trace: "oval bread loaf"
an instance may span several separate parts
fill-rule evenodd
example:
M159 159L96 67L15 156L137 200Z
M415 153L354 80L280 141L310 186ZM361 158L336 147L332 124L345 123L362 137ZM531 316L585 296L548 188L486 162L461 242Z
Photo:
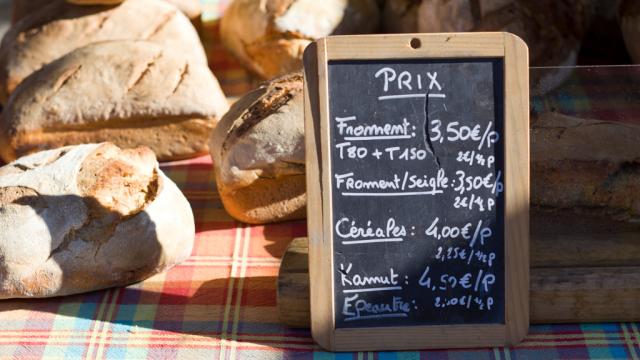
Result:
M301 69L303 51L310 42L318 38L335 34L353 34L374 32L378 28L379 20L379 10L375 0L234 0L225 12L220 25L221 39L223 43L243 65L264 79L268 79Z
M564 213L580 213L597 217L625 221L640 221L640 215L640 127L630 124L577 118L551 112L533 115L531 125L531 204L542 209Z
M112 40L147 40L162 45L170 51L186 56L194 63L207 64L207 59L197 33L190 20L172 5L163 1L153 0L128 0L117 6L79 6L59 1L55 1L31 14L13 26L5 35L0 46L0 103L6 103L10 94L25 78L43 66L76 49L93 43Z
M145 148L122 150L108 143L66 147L32 154L0 168L0 277L0 298L47 297L74 294L133 283L170 268L190 256L195 235L194 220L190 205L175 184L162 173L152 152Z
M620 24L626 46L630 56L635 64L640 64L640 1L636 0L624 0L620 8Z
M123 148L130 148L144 145L150 147L161 161L189 158L207 153L209 136L218 120L228 109L227 101L211 71L205 64L193 63L178 53L146 41L112 41L93 44L74 51L44 67L26 79L16 90L2 114L0 126L0 154L6 162L31 152L75 144L110 141Z
M303 218L306 212L304 157L303 83L302 73L294 73L274 80L245 95L234 104L215 129L210 144L210 149L214 164L217 187L226 210L233 217L244 222L256 224Z

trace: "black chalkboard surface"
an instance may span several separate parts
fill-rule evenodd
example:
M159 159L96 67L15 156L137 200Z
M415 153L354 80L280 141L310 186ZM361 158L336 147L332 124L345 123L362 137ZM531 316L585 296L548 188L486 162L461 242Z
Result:
M504 323L504 210L502 194L504 190L503 111L503 59L439 59L433 60L376 61L332 61L328 64L332 186L334 268L336 328L441 324Z
M528 222L529 194L528 69L526 44L508 33L450 33L446 34L411 34L329 37L316 41L305 50L305 111L311 323L314 340L329 350L386 350L510 345L522 340L528 328L529 254Z

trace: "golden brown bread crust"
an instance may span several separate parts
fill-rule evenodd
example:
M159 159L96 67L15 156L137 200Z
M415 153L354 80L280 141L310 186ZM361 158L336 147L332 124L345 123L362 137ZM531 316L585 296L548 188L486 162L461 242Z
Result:
M173 6L163 1L153 0L129 0L116 6L79 6L56 0L32 13L11 27L2 40L0 47L0 102L6 104L9 96L24 79L43 66L81 47L98 42L114 40L147 40L164 46L168 49L189 58L192 63L207 64L206 56L196 31L188 18Z
M304 218L306 204L304 166L304 143L302 97L302 73L294 73L274 80L263 85L239 99L222 119L214 131L211 139L210 148L215 167L216 183L223 203L228 213L238 220L249 223L263 223Z
M244 188L229 190L223 187L219 187L220 196L227 212L234 218L240 221L251 224L263 224L291 220L304 219L306 215L306 188L304 175L295 175L274 179L258 179L250 185Z
M379 24L379 10L375 0L235 0L230 4L221 20L220 29L222 42L245 67L264 79L269 79L301 69L303 49L315 39L330 35L368 33L375 32Z
M75 130L55 130L29 131L16 136L5 146L0 135L0 156L8 161L38 151L76 144L89 143L96 143L110 141L122 148L130 148L140 146L146 146L154 150L158 158L162 161L170 161L186 159L207 154L208 150L208 139L215 125L210 121L199 119L192 119L170 122L154 121L136 122L136 126L110 127L105 123L103 128L97 127L91 127Z
M0 154L7 162L29 152L72 144L111 141L124 148L145 145L151 147L161 161L182 159L207 153L208 138L217 121L228 108L227 102L215 78L206 65L193 63L187 58L152 43L141 41L116 41L93 44L77 50L46 66L25 80L16 90L3 112L0 127Z

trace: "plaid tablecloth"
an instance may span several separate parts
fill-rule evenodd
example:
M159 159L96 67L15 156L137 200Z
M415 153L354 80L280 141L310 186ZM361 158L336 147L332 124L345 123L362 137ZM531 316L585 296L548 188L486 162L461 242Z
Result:
M264 226L249 226L236 222L226 214L215 190L210 158L202 158L163 165L163 170L177 183L191 203L196 218L197 236L193 254L185 263L136 285L75 296L42 300L18 300L0 301L0 358L55 358L164 359L168 358L191 359L502 359L640 359L640 323L533 325L524 342L513 348L489 348L473 350L334 354L321 351L313 342L308 330L286 328L278 322L276 307L276 281L280 260L290 239L306 235L306 222L293 222ZM640 68L581 69L559 91L532 100L532 110L536 112L552 109L578 116L634 122L640 121ZM239 95L252 87L256 82L222 50L217 37L217 23L206 23L202 35L207 47L211 65L228 95ZM205 0L205 20L215 19L229 0Z
M323 359L545 359L638 359L640 355L640 323L628 323L556 325L533 325L525 341L517 347L448 351L367 353L348 353L334 354L321 351L313 342L308 330L286 328L278 322L276 307L276 280L281 256L290 240L306 234L305 222L293 222L264 226L249 226L236 222L226 214L215 190L210 158L202 158L163 165L163 169L181 188L191 204L196 217L197 237L193 254L186 262L169 271L132 286L61 298L37 300L16 300L0 301L0 357L22 359L31 358L144 359Z

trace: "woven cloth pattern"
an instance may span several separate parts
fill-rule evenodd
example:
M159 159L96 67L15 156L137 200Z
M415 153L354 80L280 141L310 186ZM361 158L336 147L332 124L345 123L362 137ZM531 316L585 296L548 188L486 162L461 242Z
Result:
M640 359L640 323L533 325L525 340L517 347L411 352L390 352L328 353L315 346L308 330L286 328L278 322L276 304L276 281L281 258L291 239L306 235L306 224L302 221L260 226L250 226L236 222L226 214L217 194L210 157L202 157L193 160L163 164L163 170L177 183L191 203L196 218L197 238L192 256L183 264L135 285L62 298L0 301L0 358L131 359L359 359L400 360L443 359ZM542 97L532 99L532 112L554 110L576 116L634 122L640 121L640 67L583 69L574 73L562 88ZM204 0L204 24L202 34L210 60L210 64L228 95L239 95L255 86L256 81L225 52L219 42L217 19L230 0Z
M236 222L226 214L216 193L210 157L202 157L194 160L164 164L163 169L180 187L192 205L196 217L197 236L193 255L183 264L135 285L62 298L0 301L0 358L135 359L363 359L610 359L640 359L640 323L549 325L532 325L526 340L516 347L442 351L331 354L324 352L313 343L308 330L286 328L277 321L276 282L280 260L288 243L295 237L306 236L306 222L292 222L262 226L250 226Z

